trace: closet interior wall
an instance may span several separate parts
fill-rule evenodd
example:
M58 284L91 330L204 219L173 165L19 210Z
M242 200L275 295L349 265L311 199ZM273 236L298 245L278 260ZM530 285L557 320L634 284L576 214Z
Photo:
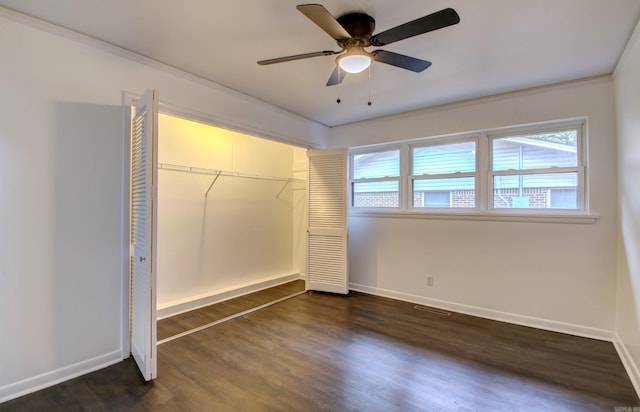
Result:
M306 169L306 149L255 137L172 116L161 114L159 118L159 139L157 268L158 280L158 318L164 317L276 284L303 277L305 263Z

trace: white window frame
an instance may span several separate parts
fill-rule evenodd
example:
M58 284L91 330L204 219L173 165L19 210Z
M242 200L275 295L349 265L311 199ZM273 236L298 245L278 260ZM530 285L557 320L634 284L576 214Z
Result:
M587 118L576 118L564 120L484 130L476 132L408 140L394 143L357 147L349 149L350 173L349 178L350 196L353 196L354 183L362 183L380 181L397 181L399 192L399 206L378 208L370 207L354 207L352 199L349 204L349 214L355 216L368 216L435 219L514 221L563 223L595 223L600 216L589 210L588 194ZM568 168L554 168L530 170L491 171L492 142L495 138L526 134L548 133L573 128L577 130L577 166ZM558 173L561 172L577 172L577 209L517 208L493 208L493 176L503 174L513 174ZM460 173L424 176L415 176L411 174L413 148L456 143L475 140L476 148L476 173ZM413 181L427 178L450 178L475 176L475 208L434 208L413 206ZM353 156L360 154L380 152L391 150L400 150L400 177L353 179Z
M398 211L404 208L402 180L403 172L403 150L400 144L393 145L377 146L369 149L353 150L349 150L349 200L349 210L386 211ZM366 178L354 179L355 168L354 167L354 157L358 155L369 154L392 151L399 151L399 176L390 176L371 178ZM366 183L385 182L387 181L396 181L398 184L398 207L358 207L354 206L355 200L355 195L354 188L357 183Z
M574 121L519 128L507 131L487 134L488 140L489 161L487 179L487 206L489 212L509 213L552 214L572 212L583 213L587 210L586 203L584 152L584 121L580 122ZM493 150L493 142L497 139L522 134L533 135L563 130L576 130L577 134L576 151L576 166L568 167L555 167L517 170L513 169L497 171L492 171L493 160L492 156ZM520 208L495 208L493 204L494 176L520 176L546 174L558 174L561 173L577 173L577 209Z

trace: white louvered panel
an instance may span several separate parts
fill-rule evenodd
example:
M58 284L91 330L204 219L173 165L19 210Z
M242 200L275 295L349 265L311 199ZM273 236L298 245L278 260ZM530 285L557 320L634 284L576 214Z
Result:
M309 151L308 204L308 246L307 289L346 294L348 290L347 261L347 238L346 234L347 214L347 151L342 149L327 151Z
M144 363L146 335L146 316L148 303L147 294L148 282L146 270L146 263L140 261L140 255L146 255L147 227L146 221L147 211L147 178L145 126L147 115L146 111L136 115L133 121L132 134L132 156L131 221L131 241L134 251L131 260L132 265L131 270L131 350L136 360Z
M345 242L346 238L341 236L330 236L316 235L309 238L309 266L308 271L309 281L313 283L323 283L340 287L345 287L346 256L344 252L346 248Z
M153 91L148 91L140 100L136 106L136 114L132 123L131 150L131 210L130 241L132 246L131 267L131 326L131 352L145 379L149 380L156 377L157 363L156 364L155 275L153 268L155 241L154 237L155 222L154 185L156 145L157 102Z
M316 156L310 157L309 183L309 226L315 228L333 228L340 229L345 226L346 214L346 152L344 157L340 155L336 156Z

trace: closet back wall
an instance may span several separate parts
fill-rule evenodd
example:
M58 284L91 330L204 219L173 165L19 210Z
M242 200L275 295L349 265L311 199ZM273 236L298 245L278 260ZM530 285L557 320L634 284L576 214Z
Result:
M244 178L220 175L207 193L216 176L179 172L160 168L159 173L158 204L158 307L161 315L173 312L170 308L180 308L189 302L196 302L268 281L289 280L292 275L298 276L300 268L294 268L294 244L293 184L278 180ZM293 177L294 152L305 150L291 146L161 114L159 118L159 163L266 176Z

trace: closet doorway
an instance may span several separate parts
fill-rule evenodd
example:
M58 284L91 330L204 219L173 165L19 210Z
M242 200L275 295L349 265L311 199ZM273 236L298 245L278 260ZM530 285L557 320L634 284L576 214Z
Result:
M308 165L306 148L273 141L167 114L160 113L158 117L157 266L157 316L160 320L232 298L304 278L306 262L306 239L307 213L306 186ZM167 337L158 335L159 341Z
M140 99L126 92L123 96L125 121L131 141L131 162L128 230L129 252L125 262L128 278L123 284L124 317L123 347L129 348L146 380L155 379L157 364L157 320L180 316L240 296L246 301L267 289L278 288L288 294L275 302L308 290L348 294L347 247L347 149L313 150L195 121L182 114L158 113L157 91L149 90ZM297 282L299 291L291 293L291 282ZM192 330L213 326L217 321Z

